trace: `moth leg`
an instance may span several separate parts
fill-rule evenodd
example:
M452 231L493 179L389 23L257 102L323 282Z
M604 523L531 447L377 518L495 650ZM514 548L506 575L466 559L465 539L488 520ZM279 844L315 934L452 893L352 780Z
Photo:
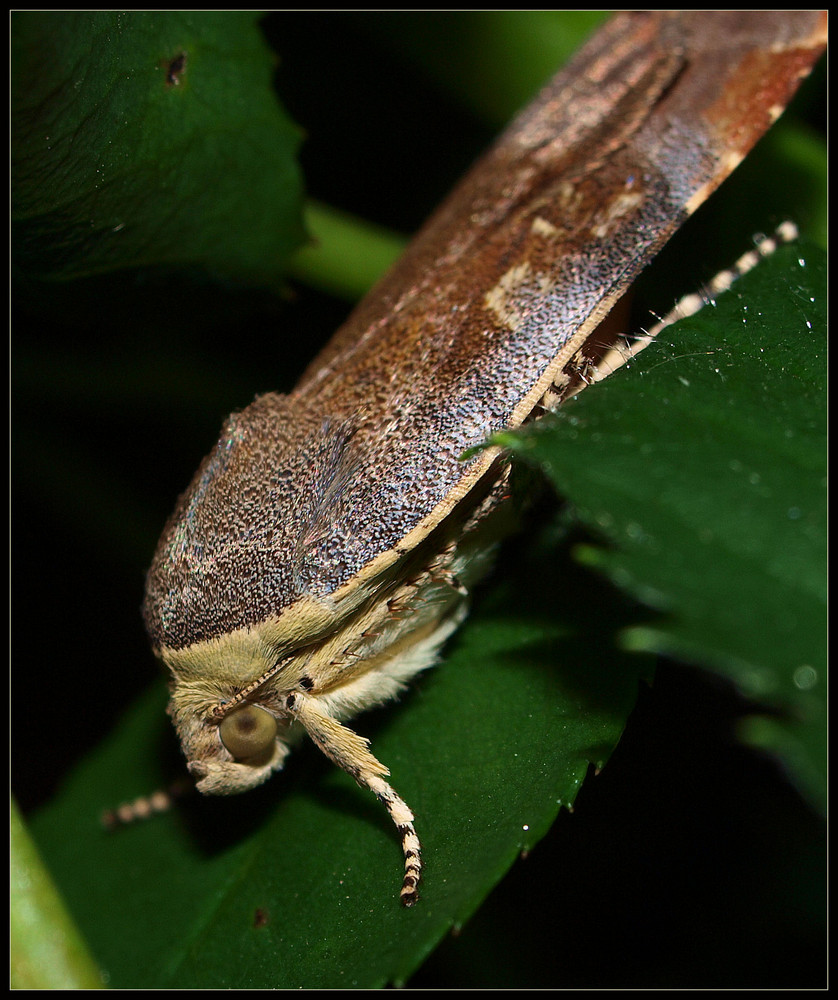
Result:
M303 726L315 744L330 760L353 777L359 785L372 791L387 810L401 836L405 867L405 872L400 897L402 904L407 907L412 906L417 900L422 867L420 842L414 826L414 817L408 806L385 779L390 771L376 759L369 749L369 741L353 732L323 710L315 699L297 691L288 695L286 702L288 710Z
M764 258L769 256L782 245L796 239L800 233L794 223L787 221L777 227L772 236L759 236L754 238L754 248L741 256L731 267L721 271L700 291L683 296L670 311L640 336L635 338L628 348L619 351L612 349L602 360L602 374L595 374L591 381L599 381L622 365L633 359L665 329L676 322L694 315L719 295L730 289L737 279L746 274Z
M624 365L629 363L665 329L680 320L694 315L719 295L730 289L737 279L748 272L762 259L769 256L780 246L797 238L798 230L792 222L786 221L777 228L772 236L758 236L754 238L754 249L742 255L732 266L720 272L699 291L683 296L665 316L657 318L655 324L637 336L614 337L613 332L607 336L604 343L599 340L602 327L582 346L565 366L562 375L545 394L540 405L546 410L554 410L566 399L588 386L601 381Z
M173 783L166 789L159 789L146 796L141 796L129 802L125 802L114 808L104 810L101 816L101 824L109 830L128 825L168 811L176 801L190 791L194 791L194 783L189 779L181 779Z

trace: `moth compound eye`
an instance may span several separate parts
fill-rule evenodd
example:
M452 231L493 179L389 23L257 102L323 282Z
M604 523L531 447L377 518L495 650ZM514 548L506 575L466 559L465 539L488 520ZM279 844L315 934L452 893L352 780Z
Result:
M236 760L249 762L270 756L278 731L277 721L273 716L263 709L253 705L247 705L232 712L224 718L219 727L220 737L224 746Z

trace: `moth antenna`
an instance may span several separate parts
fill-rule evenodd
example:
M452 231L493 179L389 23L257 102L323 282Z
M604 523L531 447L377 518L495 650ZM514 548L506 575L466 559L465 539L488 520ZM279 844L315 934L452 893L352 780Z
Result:
M421 843L415 829L413 814L405 802L385 779L389 774L388 769L376 759L369 749L369 741L343 725L323 710L316 700L294 691L286 700L287 710L301 723L312 740L331 761L352 776L360 786L371 790L387 810L400 835L404 861L404 874L400 896L401 903L407 907L414 905L419 898L418 887L422 875Z
M101 823L106 829L111 830L137 822L165 812L172 808L175 802L186 794L194 790L194 784L189 778L181 778L172 783L167 789L159 789L147 796L141 796L129 802L122 803L115 808L104 810L101 816Z
M221 720L233 709L248 699L253 692L266 683L293 657L287 657L280 660L228 700L216 704L211 711L211 715L216 719Z

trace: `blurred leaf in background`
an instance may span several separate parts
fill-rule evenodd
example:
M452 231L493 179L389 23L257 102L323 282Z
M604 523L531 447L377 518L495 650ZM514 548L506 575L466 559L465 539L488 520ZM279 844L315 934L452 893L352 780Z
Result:
M235 12L23 12L12 14L12 245L15 270L28 279L62 281L130 268L179 267L201 269L223 281L279 287L290 253L302 243L301 179L295 156L302 135L282 110L270 88L274 62L256 26L258 15Z

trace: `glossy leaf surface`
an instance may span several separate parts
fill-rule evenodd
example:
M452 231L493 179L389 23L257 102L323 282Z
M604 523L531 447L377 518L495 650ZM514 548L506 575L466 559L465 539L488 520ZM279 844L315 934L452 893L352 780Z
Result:
M725 675L767 711L747 723L748 738L780 755L807 795L822 809L826 800L826 264L823 252L811 246L795 245L783 248L695 316L666 330L631 366L565 405L554 422L527 433L513 449L546 469L560 493L573 503L578 517L611 545L581 548L578 558L602 571L632 595L663 612L658 622L626 631L625 646L677 656Z

